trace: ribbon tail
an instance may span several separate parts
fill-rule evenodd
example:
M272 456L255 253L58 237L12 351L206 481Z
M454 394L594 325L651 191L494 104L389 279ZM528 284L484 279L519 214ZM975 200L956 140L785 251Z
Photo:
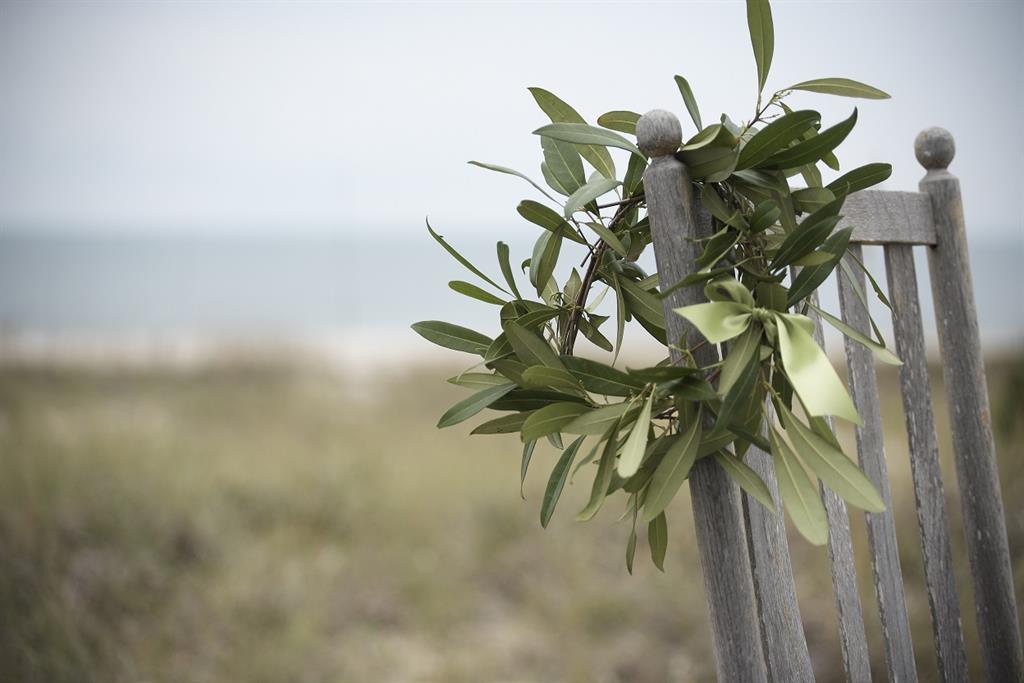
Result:
M813 322L801 315L780 313L775 315L778 330L779 350L786 374L808 413L813 416L832 415L845 419L855 424L861 424L861 419L845 387L825 354L812 337Z

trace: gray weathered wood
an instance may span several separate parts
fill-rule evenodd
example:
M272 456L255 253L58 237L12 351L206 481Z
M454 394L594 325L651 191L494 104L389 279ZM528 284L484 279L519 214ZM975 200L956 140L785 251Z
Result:
M814 681L813 670L802 625L786 534L785 517L770 455L755 446L750 446L744 460L765 482L775 501L775 512L765 509L761 503L742 493L748 543L764 653L770 680L776 683Z
M703 458L695 464L689 477L696 534L713 634L718 680L723 681L766 681L766 672L761 650L756 644L761 643L738 487L712 458ZM710 220L704 220L698 225L690 180L684 165L672 156L681 143L681 125L670 112L655 110L643 116L636 127L639 146L653 159L643 178L658 270L664 282L677 282L692 270L700 248L692 239L710 228ZM681 288L664 300L668 338L673 362L681 362L682 356L676 348L686 344L688 339L699 339L699 333L670 309L696 303L702 296L697 288ZM700 364L715 362L717 355L711 345L705 345L693 355Z
M890 679L899 682L917 680L913 649L897 545L891 493L886 466L878 393L872 352L858 343L845 338L849 385L854 403L863 421L855 430L860 465L865 474L873 481L886 505L886 511L879 513L865 513L875 586L886 650L887 663ZM855 291L854 284L863 292L866 284L863 273L854 267L851 278L840 272L840 305L843 321L864 334L870 335L869 313ZM850 245L848 254L863 261L860 245Z
M872 676L863 615L856 575L856 569L848 513L845 502L824 484L819 483L829 525L828 548L844 669L850 683L870 683ZM825 345L821 319L813 310L808 313L815 323L814 338L821 348L825 350ZM818 297L816 292L810 296L810 302L817 305ZM828 416L827 421L829 428L834 430L834 420Z
M945 499L938 454L913 253L913 246L900 244L884 247L896 352L903 362L899 373L909 448L918 521L921 537L927 592L932 619L940 680L950 683L968 680L958 597L953 570Z
M925 194L911 192L866 190L852 194L844 202L842 212L844 216L838 227L854 226L851 242L867 244L885 244L900 243L933 245L936 241L936 232L929 199Z
M931 281L967 543L975 593L976 613L986 680L1019 682L1024 680L1024 664L1004 514L998 478L986 380L984 372L970 270L959 181L946 170L955 153L954 142L948 131L935 128L922 132L914 144L917 158L927 170L919 188L930 197L938 238L936 245L928 251Z

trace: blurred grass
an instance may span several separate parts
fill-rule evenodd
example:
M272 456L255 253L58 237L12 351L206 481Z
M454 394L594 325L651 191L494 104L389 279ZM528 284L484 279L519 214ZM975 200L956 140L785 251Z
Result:
M437 432L436 418L462 391L440 381L445 368L409 366L356 382L313 364L282 362L226 362L192 371L0 368L0 683L119 681L693 681L713 678L713 658L686 494L670 507L667 574L652 568L642 536L633 577L624 568L626 524L614 524L624 502L615 497L589 525L572 521L590 489L589 470L568 487L549 529L540 530L537 507L554 452L537 450L523 503L518 496L519 448L516 437L468 437L465 425ZM897 522L922 681L934 679L935 668L896 377L892 372L880 376ZM1024 585L1024 407L1024 355L991 361L989 372L1018 601ZM840 680L841 670L826 552L790 535L804 618L819 680ZM973 671L978 674L974 618L942 396L935 405L953 527L957 570ZM862 563L859 576L877 670L885 665L860 512L850 516Z

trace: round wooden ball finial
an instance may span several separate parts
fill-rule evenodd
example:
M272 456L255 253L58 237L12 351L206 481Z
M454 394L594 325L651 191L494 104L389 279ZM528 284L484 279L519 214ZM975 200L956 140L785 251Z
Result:
M669 111L658 109L647 112L637 121L636 134L639 148L650 157L654 158L674 154L679 148L682 142L682 132L681 125L677 117Z
M915 140L915 155L920 164L927 170L946 170L955 156L955 144L952 134L946 129L939 127L931 127L919 133Z

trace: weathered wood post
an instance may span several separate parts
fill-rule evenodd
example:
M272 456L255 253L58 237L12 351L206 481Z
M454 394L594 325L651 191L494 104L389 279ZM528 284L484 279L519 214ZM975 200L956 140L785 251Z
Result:
M696 534L713 634L718 680L732 682L765 681L766 677L739 490L721 467L709 457L695 463L689 478ZM644 186L658 271L663 285L673 284L694 270L700 247L693 239L709 233L710 216L702 216L698 225L690 178L684 164L673 156L681 145L682 133L678 119L668 111L654 110L644 115L637 124L638 146L652 159L644 177ZM671 309L700 302L704 297L698 288L680 288L664 299L667 335L672 361L678 364L684 358L678 347L686 345L687 339L699 338L699 332ZM694 353L695 360L702 365L716 362L717 354L712 345L705 345Z
M952 134L941 128L930 128L919 134L915 142L915 155L927 172L919 184L920 191L930 196L938 243L928 251L931 280L958 480L975 596L976 612L986 680L1020 683L1024 678L1024 664L1003 507L999 484L987 389L970 270L959 180L947 170L956 152Z

